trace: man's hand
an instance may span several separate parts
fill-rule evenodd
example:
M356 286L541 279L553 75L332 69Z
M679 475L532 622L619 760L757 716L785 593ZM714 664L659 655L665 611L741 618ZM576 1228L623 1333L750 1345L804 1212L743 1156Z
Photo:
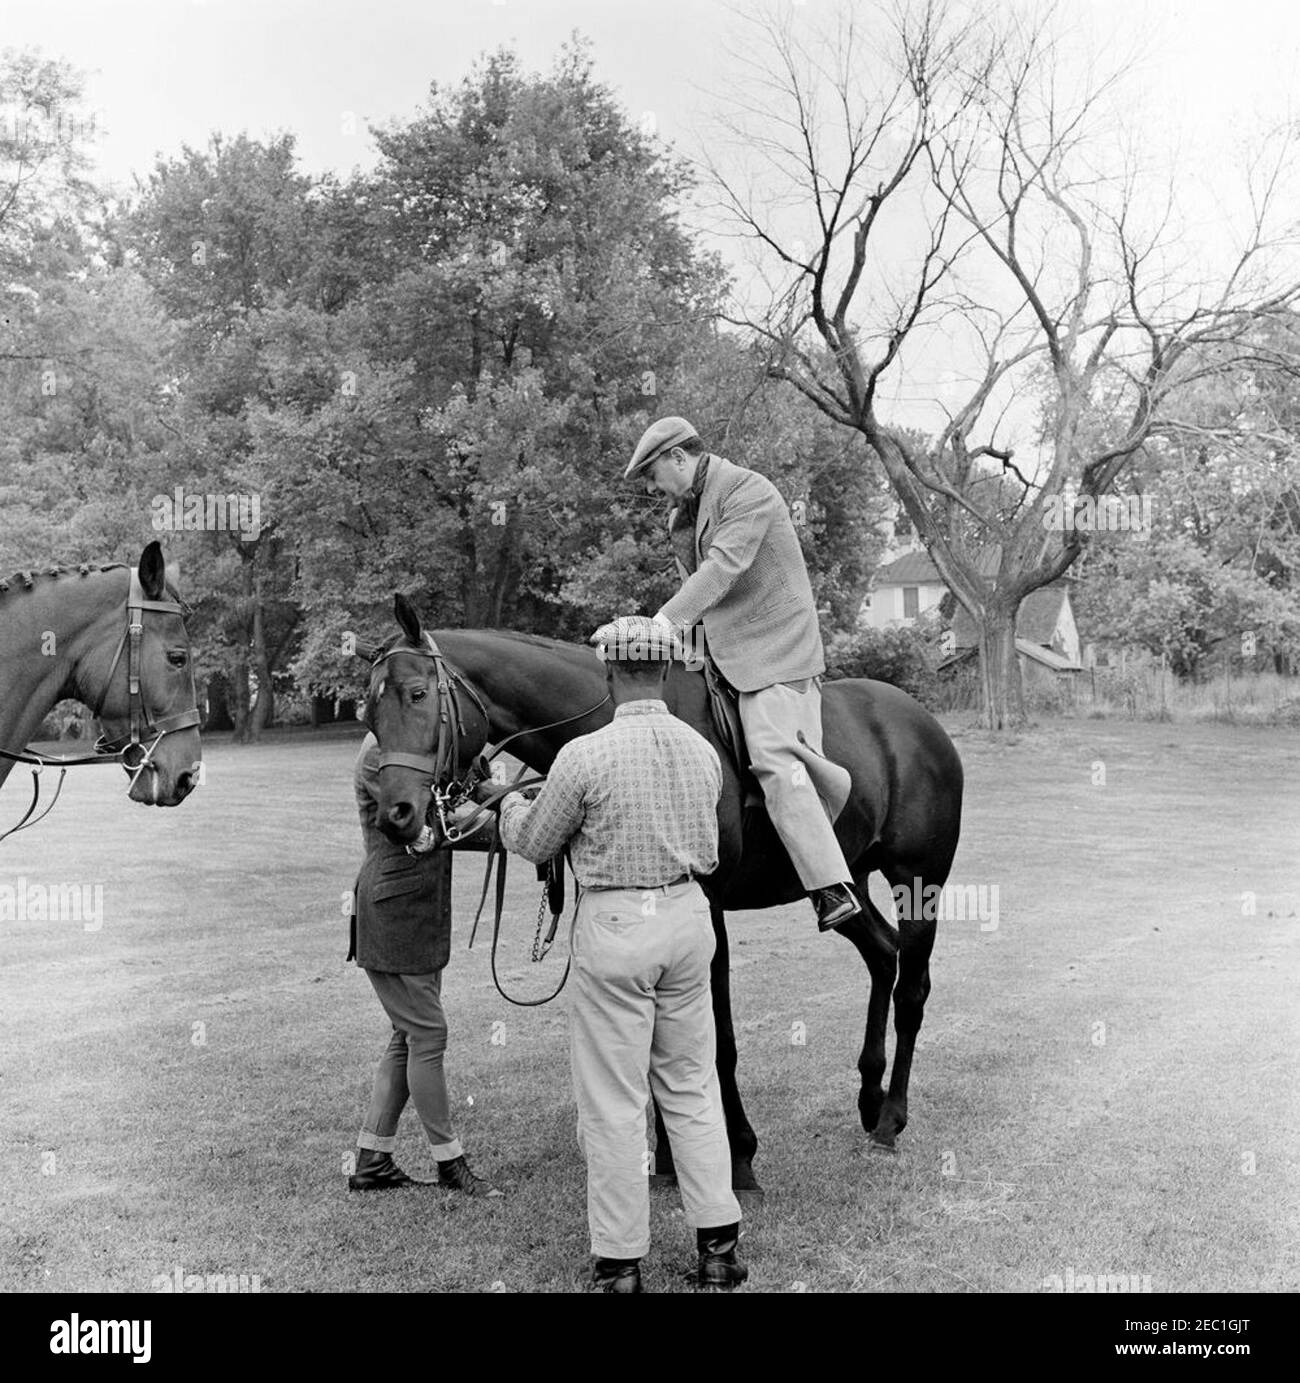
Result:
M589 644L600 647L608 644L617 638L618 632L616 619L607 622L595 630L588 640Z
M501 798L496 796L503 785L491 778L485 778L476 783L470 794L472 800L481 805L499 806Z
M619 627L621 617L617 617L598 628L590 637L588 642L593 645L606 645L617 640L621 635L627 637L627 631ZM649 617L650 621L668 635L673 635L678 627L660 611ZM637 616L632 619L640 619L646 617Z

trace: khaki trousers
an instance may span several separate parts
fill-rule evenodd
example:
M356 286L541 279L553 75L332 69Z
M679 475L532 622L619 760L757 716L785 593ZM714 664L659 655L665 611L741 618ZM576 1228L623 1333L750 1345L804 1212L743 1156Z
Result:
M798 684L784 683L739 695L739 709L752 768L764 795L765 804L775 830L785 846L804 888L810 890L853 880L831 824L848 799L852 776L843 768L822 757L821 692L815 679Z
M731 1164L715 1065L715 1034L708 969L716 944L704 895L697 884L687 883L663 888L583 891L575 920L569 1005L572 1071L578 1114L578 1140L588 1167L588 1215L593 1255L634 1260L649 1252L649 1152L646 1139L646 1107L651 1089L659 1104L672 1148L685 1217L691 1227L708 1228L739 1222L740 1208L731 1188Z

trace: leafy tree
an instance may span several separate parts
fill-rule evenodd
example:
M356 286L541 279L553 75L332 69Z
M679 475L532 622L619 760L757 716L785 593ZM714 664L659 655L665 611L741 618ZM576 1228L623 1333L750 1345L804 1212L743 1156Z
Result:
M353 395L315 411L298 408L298 437L287 414L275 428L287 486L294 495L300 597L313 608L299 674L331 683L345 674L319 621L383 619L395 585L419 596L435 623L505 624L567 635L586 633L591 615L568 584L595 549L643 528L650 511L621 485L622 462L679 363L707 331L722 279L718 264L698 254L670 208L686 184L683 169L631 125L609 91L594 80L586 49L574 44L545 75L527 75L508 51L490 55L457 88L432 88L426 112L376 134L382 157L373 178L333 190L324 218L334 232L333 246L356 250L356 286L338 325L338 366L352 375ZM343 569L329 562L340 546L356 553L357 563Z
M214 135L205 151L185 147L178 157L160 160L130 211L114 227L123 254L150 282L177 329L169 366L181 402L176 444L170 451L164 495L243 496L247 507L238 527L226 511L219 526L183 532L175 541L210 596L196 623L196 635L215 651L229 692L236 736L255 737L273 718L275 669L292 646L300 613L291 599L293 564L277 512L278 474L255 449L251 417L257 409L299 404L303 385L299 369L287 385L283 371L284 312L322 290L323 276L309 272L313 251L310 181L297 171L293 137L285 134L268 143Z

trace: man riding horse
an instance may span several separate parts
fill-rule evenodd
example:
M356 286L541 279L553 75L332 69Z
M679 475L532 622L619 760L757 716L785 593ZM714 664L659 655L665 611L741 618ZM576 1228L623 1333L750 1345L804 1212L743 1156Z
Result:
M709 657L738 693L738 707L751 768L763 793L768 814L814 907L821 931L834 929L863 910L831 823L849 797L851 775L822 756L821 677L826 664L812 589L790 512L776 487L763 476L706 451L693 425L674 415L657 421L641 435L624 477L644 480L648 492L676 500L667 527L683 585L652 618L679 636L702 624Z

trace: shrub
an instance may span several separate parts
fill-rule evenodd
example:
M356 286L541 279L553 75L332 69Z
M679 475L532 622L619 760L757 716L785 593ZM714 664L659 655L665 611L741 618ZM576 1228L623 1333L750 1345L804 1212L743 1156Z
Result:
M936 674L940 656L937 629L925 624L909 627L893 627L882 630L869 628L851 634L833 636L827 647L827 680L849 677L862 677L886 682L905 690L927 706L933 706L937 689Z

